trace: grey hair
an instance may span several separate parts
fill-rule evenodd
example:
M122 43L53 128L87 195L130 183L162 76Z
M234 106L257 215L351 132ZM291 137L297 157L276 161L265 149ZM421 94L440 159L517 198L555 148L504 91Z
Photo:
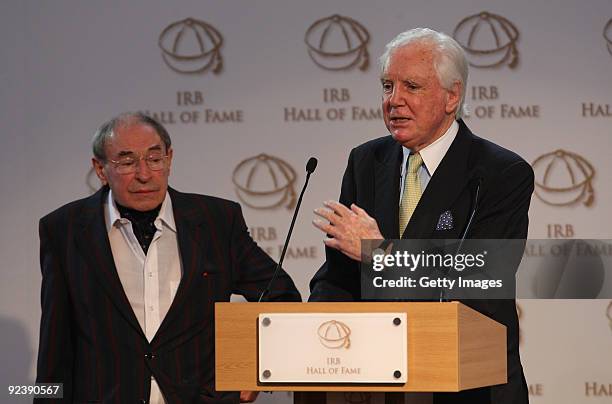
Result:
M140 124L148 126L155 130L165 145L166 153L171 147L171 139L166 129L155 119L141 112L127 112L118 115L103 123L96 131L92 140L92 149L94 157L102 162L106 162L106 157L105 146L108 139L113 135L115 130L119 127L135 124Z
M416 28L401 33L387 44L384 52L379 60L380 67L382 72L386 71L391 54L399 48L415 43L430 45L434 55L434 66L439 80L441 84L445 89L450 90L454 82L459 82L461 86L461 99L455 115L457 119L467 115L468 113L465 103L465 97L468 75L468 65L464 50L453 38L443 33L427 28Z

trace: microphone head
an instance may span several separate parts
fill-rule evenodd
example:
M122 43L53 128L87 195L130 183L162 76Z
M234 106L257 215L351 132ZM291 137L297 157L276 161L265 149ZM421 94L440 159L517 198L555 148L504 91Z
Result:
M317 166L318 160L314 157L310 157L310 158L307 163L306 168L306 170L308 174L312 174L315 170Z

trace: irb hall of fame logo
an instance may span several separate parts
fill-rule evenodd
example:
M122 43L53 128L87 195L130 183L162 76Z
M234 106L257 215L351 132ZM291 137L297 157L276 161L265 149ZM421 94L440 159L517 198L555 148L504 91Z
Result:
M158 45L162 53L162 59L169 68L178 73L189 74L204 73L210 71L218 75L223 69L223 60L220 49L223 44L223 38L219 31L209 23L192 18L187 18L173 23L162 30L158 39Z
M369 66L369 54L367 48L370 38L370 34L362 24L351 18L335 14L315 21L306 31L304 41L307 47L308 54L313 62L322 69L333 71L346 71L357 67L362 71L366 71Z
M459 22L453 33L453 37L465 50L470 65L477 68L494 68L506 65L514 70L519 64L519 54L517 44L519 37L519 32L515 25L505 17L486 11L466 17Z
M261 210L272 209L282 206L289 210L295 208L296 198L295 184L297 177L295 169L285 161L277 157L262 153L256 156L245 159L236 166L232 174L232 180L237 195L241 202L253 209Z

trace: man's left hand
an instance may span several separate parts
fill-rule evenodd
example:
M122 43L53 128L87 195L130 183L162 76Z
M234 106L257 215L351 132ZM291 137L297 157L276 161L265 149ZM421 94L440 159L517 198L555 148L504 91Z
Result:
M241 391L240 394L240 403L251 403L255 401L259 393L258 391Z
M325 245L338 250L354 260L361 261L361 241L367 239L383 239L376 220L369 216L366 211L354 204L351 205L350 209L336 201L326 201L324 204L325 208L319 208L315 209L314 213L321 217L326 219L329 223L317 218L313 220L313 225L321 230L330 236L324 240Z

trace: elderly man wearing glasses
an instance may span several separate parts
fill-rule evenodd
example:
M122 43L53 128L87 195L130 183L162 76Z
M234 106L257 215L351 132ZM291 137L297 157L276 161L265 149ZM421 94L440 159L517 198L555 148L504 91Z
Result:
M42 312L37 373L37 383L63 383L63 402L176 403L238 403L239 393L217 393L214 388L214 302L229 300L231 294L240 294L255 301L274 272L275 262L260 249L250 237L239 204L210 196L182 193L167 187L173 155L170 137L164 127L150 117L137 113L127 113L111 119L99 128L93 139L93 165L103 187L91 197L70 203L40 219L42 285L41 298ZM268 296L270 300L301 301L300 295L290 277L282 270ZM255 393L243 392L241 398L246 401L254 400Z

